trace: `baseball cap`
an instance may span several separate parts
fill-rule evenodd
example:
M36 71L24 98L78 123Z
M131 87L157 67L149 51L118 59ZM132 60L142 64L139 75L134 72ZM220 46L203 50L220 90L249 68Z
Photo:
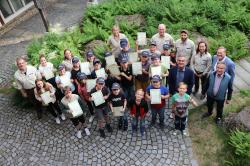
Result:
M118 83L113 83L112 86L111 90L112 89L120 89L120 85Z
M81 60L79 58L75 56L75 57L72 58L72 63L77 63Z
M151 56L150 55L148 51L142 51L141 55L147 57Z
M150 43L150 47L152 45L156 46L157 45L156 41L151 41Z
M98 77L96 81L96 83L105 83L105 79L102 77Z
M151 77L153 78L150 80L154 81L158 81L157 82L161 80L161 77L159 75L155 75Z
M99 59L95 59L93 62L93 66L94 65L98 63L101 64L101 61Z
M85 73L79 72L77 74L77 79L80 80L87 79L87 77Z
M153 60L157 58L160 59L160 55L156 54L153 54L151 58L151 60Z
M58 67L59 72L60 71L64 69L65 67L65 65L64 64L60 64Z
M127 52L121 52L118 57L118 61L121 63L125 63L128 62L128 57L129 57Z
M163 44L163 50L169 50L171 47L169 44Z
M127 39L120 39L120 47L123 48L127 47L128 43Z
M91 50L90 50L86 52L86 56L89 57L94 56L94 52Z
M184 33L189 34L188 30L184 29L183 28L180 32L180 33Z
M112 55L112 52L105 52L104 56L107 57Z

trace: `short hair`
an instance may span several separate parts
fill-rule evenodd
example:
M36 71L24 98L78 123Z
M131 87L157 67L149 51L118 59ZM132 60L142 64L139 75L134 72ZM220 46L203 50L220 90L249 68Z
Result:
M27 59L24 57L26 56L19 56L21 57L17 57L16 60L16 65L20 60L24 60L26 63Z
M226 66L226 63L223 61L218 61L216 65L216 66L220 64L224 64L222 65Z
M185 59L187 58L183 55L181 54L177 56L177 59L181 58L185 58Z
M158 30L160 26L163 26L166 31L166 25L161 23L161 24L158 25Z
M178 84L178 88L182 87L180 86L185 86L187 89L187 84L183 82L181 82Z
M217 52L219 49L223 49L225 53L227 50L224 46L221 46L217 48Z
M63 91L64 93L70 91L72 91L70 86L65 86L63 89Z
M119 30L120 30L119 26L117 25L113 25L112 30L112 32L114 28L115 30L115 28Z

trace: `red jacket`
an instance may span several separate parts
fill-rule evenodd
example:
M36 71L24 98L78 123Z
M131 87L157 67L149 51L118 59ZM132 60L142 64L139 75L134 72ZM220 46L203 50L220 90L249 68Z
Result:
M139 115L140 118L144 118L145 116L148 111L148 107L147 103L143 98L141 102L139 105L140 110ZM134 116L135 118L136 116L136 104L135 100L133 100L130 105L130 114Z

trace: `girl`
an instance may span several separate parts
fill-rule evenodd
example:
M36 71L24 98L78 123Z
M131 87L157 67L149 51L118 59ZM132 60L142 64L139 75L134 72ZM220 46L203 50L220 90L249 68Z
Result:
M69 49L65 49L64 52L64 59L62 63L65 67L66 71L71 71L73 66L72 63L72 59L73 57L71 51Z

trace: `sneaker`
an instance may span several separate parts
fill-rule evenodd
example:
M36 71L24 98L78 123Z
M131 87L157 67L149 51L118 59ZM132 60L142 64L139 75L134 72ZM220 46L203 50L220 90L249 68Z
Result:
M201 118L203 119L208 117L212 115L213 114L211 114L207 112L203 114Z
M89 123L92 123L94 119L94 116L92 114L89 119Z
M78 130L76 134L76 137L80 139L81 137L82 139L81 130Z
M112 126L111 128L110 124L106 124L106 129L107 127L108 132L112 133L113 131Z
M188 134L186 130L183 130L182 133L184 136L188 136Z
M55 120L57 124L60 124L60 120L59 117L56 117Z
M90 132L88 128L86 128L84 129L87 136L91 135L90 134Z
M222 124L222 122L221 118L216 118L215 123L219 126L223 125Z
M105 134L104 129L99 129L100 135L100 137L105 138L106 137Z
M64 114L62 113L60 116L63 121L67 119L66 118Z
M173 133L174 137L175 135L176 137L178 130L174 130Z
M174 118L172 113L170 113L170 117L169 115L170 119L173 119Z

